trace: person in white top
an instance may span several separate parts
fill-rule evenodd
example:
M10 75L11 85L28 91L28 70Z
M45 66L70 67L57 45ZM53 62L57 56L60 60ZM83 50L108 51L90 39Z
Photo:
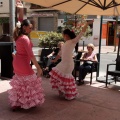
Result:
M70 100L74 99L77 95L78 94L77 91L74 76L73 78L72 72L74 68L73 53L73 49L74 49L76 44L80 39L86 30L88 25L94 22L93 21L87 22L84 26L82 30L76 38L74 33L75 32L73 32L68 29L67 29L63 31L63 35L65 42L61 49L61 59L62 59L60 63L50 71L50 81L52 85L52 88L58 91L60 96L64 96L66 98L64 99Z

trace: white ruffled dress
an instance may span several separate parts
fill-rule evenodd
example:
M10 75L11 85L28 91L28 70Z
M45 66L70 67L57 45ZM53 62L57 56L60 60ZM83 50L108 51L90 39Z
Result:
M59 93L63 93L65 97L65 99L66 99L70 100L75 98L78 95L76 86L74 76L73 78L72 72L74 68L74 62L72 56L73 50L76 44L80 39L83 34L82 32L74 39L66 41L64 45L62 46L61 53L61 57L62 61L55 67L51 70L49 74L50 74L50 81L52 85L52 87L53 89L58 91Z

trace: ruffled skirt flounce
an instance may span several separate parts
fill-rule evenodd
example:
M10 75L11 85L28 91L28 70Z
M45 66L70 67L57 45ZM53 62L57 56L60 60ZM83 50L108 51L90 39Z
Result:
M9 98L11 106L12 107L18 107L16 106L26 109L30 109L28 108L34 107L38 105L42 105L40 104L44 103L44 99L43 88L41 86L41 78L37 78L36 74L31 75L27 76L23 76L17 75L16 74L12 77L14 78L10 81L10 84L12 88L9 91L8 89Z
M53 68L50 72L49 75L50 73L50 82L52 86L52 89L57 90L59 91L57 92L62 92L64 95L65 99L71 100L72 99L73 99L78 95L76 86L74 76L73 78L72 74L64 74L60 72L57 68Z

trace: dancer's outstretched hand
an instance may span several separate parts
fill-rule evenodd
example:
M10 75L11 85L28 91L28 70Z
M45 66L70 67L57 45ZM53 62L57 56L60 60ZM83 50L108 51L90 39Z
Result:
M21 8L23 8L23 4L22 4L21 0L16 0L16 7Z
M42 69L38 69L37 72L37 77L39 77L43 75L43 73Z

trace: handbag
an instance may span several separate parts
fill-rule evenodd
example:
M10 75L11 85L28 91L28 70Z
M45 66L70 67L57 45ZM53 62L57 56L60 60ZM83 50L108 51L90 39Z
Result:
M83 65L88 66L88 65L92 65L94 63L91 61L84 61Z

